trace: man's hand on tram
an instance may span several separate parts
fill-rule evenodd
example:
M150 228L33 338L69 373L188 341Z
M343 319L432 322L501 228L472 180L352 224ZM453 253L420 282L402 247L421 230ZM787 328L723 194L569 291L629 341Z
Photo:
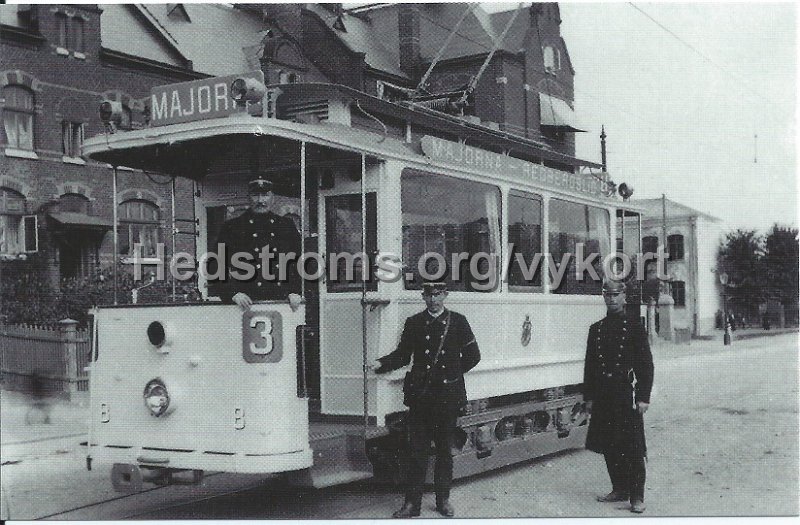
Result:
M253 302L251 298L246 294L242 292L238 292L232 297L232 301L236 304L243 310L248 310L252 306Z
M379 360L375 360L370 364L368 365L368 369L372 371L375 374L379 374L384 372L380 371L382 364Z
M649 407L649 403L647 403L639 401L637 404L638 410L640 414L644 415L648 409Z
M288 296L290 307L293 312L297 310L301 304L302 298L299 294L294 293L290 293Z

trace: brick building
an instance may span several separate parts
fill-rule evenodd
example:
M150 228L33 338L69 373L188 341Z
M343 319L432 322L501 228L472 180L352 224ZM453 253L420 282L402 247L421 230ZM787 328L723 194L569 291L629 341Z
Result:
M576 127L573 103L574 74L565 42L560 35L560 11L557 3L537 3L522 9L491 14L477 6L458 23L467 10L467 3L422 4L388 4L345 10L338 4L249 4L241 8L262 15L269 30L259 55L269 82L329 82L343 84L383 98L393 98L397 87L415 89L435 58L439 58L428 79L426 90L431 93L453 92L466 87L479 70L510 21L510 26L476 85L466 116L513 134L541 141L545 147L574 157Z
M122 102L124 114L120 129L143 127L145 102L152 86L248 70L244 46L258 42L258 20L237 10L225 6L139 5L28 5L0 6L1 39L0 88L3 126L0 137L0 259L7 277L17 271L34 270L54 288L64 278L89 276L99 264L110 264L113 258L113 202L111 168L81 158L82 138L104 132L97 113L100 102L107 100ZM119 258L130 256L132 243L142 242L145 257L155 255L155 243L164 243L169 251L172 230L171 181L163 176L119 170ZM194 250L191 216L192 186L188 181L176 180L176 211L180 222L175 226L188 233L175 236L179 250ZM204 39L188 38L188 32L201 30L220 43L204 52L199 48ZM243 22L251 23L244 41L222 35Z

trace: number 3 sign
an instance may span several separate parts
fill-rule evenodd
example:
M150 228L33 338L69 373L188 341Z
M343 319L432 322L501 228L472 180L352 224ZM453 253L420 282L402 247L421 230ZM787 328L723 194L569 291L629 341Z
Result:
M280 314L276 312L260 312L248 311L243 314L242 325L242 349L244 360L249 363L278 362L282 357L282 319Z

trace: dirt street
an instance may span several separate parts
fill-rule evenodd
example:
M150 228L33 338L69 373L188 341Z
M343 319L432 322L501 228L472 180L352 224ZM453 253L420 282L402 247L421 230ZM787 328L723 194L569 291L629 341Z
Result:
M736 341L728 348L719 341L694 341L691 346L666 345L654 348L656 378L651 407L645 418L649 455L645 516L789 516L798 514L798 340L795 334ZM101 507L91 506L55 517L62 519L111 519L135 515L140 519L220 518L291 519L386 518L401 503L401 497L393 491L367 482L317 491L290 491L269 480L246 491L240 489L260 483L232 475L209 476L205 487L169 487L112 502ZM579 449L457 482L452 498L458 517L633 517L618 504L596 502L594 496L610 489L602 456ZM2 517L31 519L113 498L107 470L86 472L78 437L27 443L17 437L9 447L4 428L2 479ZM435 518L432 494L425 499L422 518ZM53 417L64 419L68 414L56 412Z

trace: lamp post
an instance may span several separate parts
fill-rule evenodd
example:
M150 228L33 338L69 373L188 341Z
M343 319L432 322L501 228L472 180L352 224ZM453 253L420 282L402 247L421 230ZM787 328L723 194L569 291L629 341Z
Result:
M719 273L719 280L722 287L723 317L724 334L723 339L724 345L727 346L731 344L731 326L730 326L727 308L727 301L726 290L729 278L726 272Z

